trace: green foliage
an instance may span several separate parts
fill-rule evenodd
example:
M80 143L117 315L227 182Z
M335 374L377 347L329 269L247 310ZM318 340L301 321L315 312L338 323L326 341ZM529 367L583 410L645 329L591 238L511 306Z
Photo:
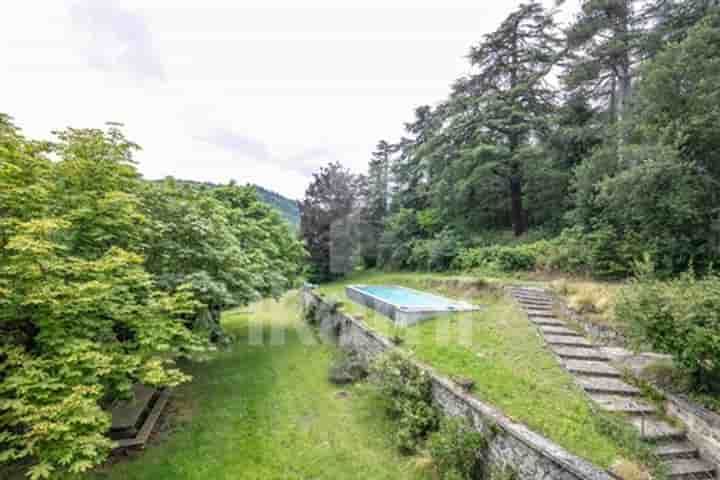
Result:
M371 365L371 374L380 391L387 401L386 408L388 415L396 421L398 426L395 436L396 445L404 452L411 452L415 451L428 434L437 429L438 425L439 413L432 401L432 385L429 375L418 367L408 358L397 352L392 352L382 356Z
M411 209L403 208L396 212L388 218L383 234L380 240L380 264L385 267L398 269L407 268L411 268L412 242L416 239L420 239L427 236L424 232L418 221L418 213Z
M720 278L715 272L701 278L690 272L668 281L660 281L648 276L643 277L622 290L614 311L629 324L630 332L637 342L648 345L657 351L671 354L679 366L689 374L693 381L695 391L718 394L720 382Z
M173 186L142 182L131 157L137 146L125 139L116 125L105 130L73 129L57 132L57 143L27 141L5 115L0 117L0 361L0 463L27 462L31 478L48 478L87 471L105 459L113 443L104 437L109 425L109 416L100 406L129 395L135 381L159 387L175 386L191 379L174 365L177 358L201 358L211 347L206 331L196 327L202 315L288 288L300 271L301 246L267 206L258 206L253 191L230 186L210 193L179 194Z
M414 270L431 271L444 271L448 270L458 254L460 242L456 234L452 230L446 229L430 239L413 241L410 256L405 263Z
M257 185L254 185L258 200L272 207L281 213L282 217L294 228L299 228L300 218L299 209L297 201L288 198L278 193Z
M697 265L705 266L713 255L708 229L712 213L703 207L709 202L708 193L712 188L697 173L697 167L677 159L672 151L644 148L637 152L645 158L616 175L600 183L597 203L601 211L599 215L617 235L618 239L609 239L610 243L618 240L626 245L632 244L631 250L651 252L656 260L658 269L671 273L684 270L694 258ZM614 256L622 263L628 264L623 257L624 252L620 251Z
M595 276L599 278L622 278L632 273L634 262L647 253L647 245L642 243L633 232L628 232L623 239L615 229L607 224L586 232L580 227L575 227L564 230L561 235L549 242L540 266L544 269Z
M319 322L318 317L318 309L317 304L313 303L308 305L304 310L303 315L304 315L304 319L307 323L311 325L315 325Z
M397 148L384 140L379 142L370 162L366 181L361 181L361 199L360 216L362 224L360 244L361 257L366 268L375 268L378 264L380 253L378 246L385 222L389 212L391 188L390 184L391 180L391 156Z
M537 261L537 251L543 244L534 244L511 246L494 245L493 246L465 249L461 251L454 264L455 268L460 270L487 269L494 269L505 272L524 271L529 271L535 268Z
M644 67L637 94L637 116L643 120L635 126L637 131L644 141L661 143L677 149L685 160L697 162L715 179L720 179L720 113L716 107L720 81L720 15L715 14L705 18L687 31L687 37L681 42L669 45Z
M223 310L248 303L264 296L277 296L293 286L302 272L300 265L304 255L301 243L293 237L286 224L271 207L258 201L253 186L242 187L232 184L205 189L170 179L164 182L147 184L143 191L143 204L153 224L146 251L146 265L163 289L173 291L186 284L205 307L195 316L196 324L210 331L214 340L221 337L220 315Z
M435 106L419 106L397 144L380 143L371 162L363 207L346 215L362 218L371 228L361 238L361 254L366 267L439 271L450 269L490 268L508 272L541 268L616 280L630 276L636 260L650 254L659 272L669 275L686 270L691 263L703 271L720 257L720 171L717 93L720 89L720 22L716 2L614 1L581 1L581 10L566 31L560 32L553 15L538 1L521 5L471 49L469 74L457 80L446 100ZM530 248L515 245L535 243L524 235L528 229L556 236ZM327 262L329 248L312 263ZM563 83L546 81L559 72ZM511 229L516 239L496 234ZM317 244L328 235L318 234Z
M483 472L483 454L488 445L488 441L483 434L478 431L466 420L448 416L441 421L439 430L431 435L428 444L428 449L441 478L446 479L470 480L482 477Z

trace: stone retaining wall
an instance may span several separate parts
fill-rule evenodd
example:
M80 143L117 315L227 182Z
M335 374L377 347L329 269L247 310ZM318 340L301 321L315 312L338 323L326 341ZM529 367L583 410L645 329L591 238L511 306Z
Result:
M486 432L493 428L498 433L491 438L488 459L490 464L499 468L510 466L517 471L521 480L616 480L613 475L568 452L561 447L528 429L523 425L512 421L495 408L464 392L458 385L424 365L417 365L428 372L432 378L434 400L445 414L453 416L463 416L469 419L478 430ZM389 340L369 329L360 321L346 314L334 311L313 290L305 289L300 292L303 307L315 306L321 330L335 339L341 349L354 351L368 363L381 353L396 348Z
M702 458L713 463L720 470L720 416L701 407L679 396L664 392L665 398L665 409L668 414L681 420L687 428L687 435L691 442L698 447Z

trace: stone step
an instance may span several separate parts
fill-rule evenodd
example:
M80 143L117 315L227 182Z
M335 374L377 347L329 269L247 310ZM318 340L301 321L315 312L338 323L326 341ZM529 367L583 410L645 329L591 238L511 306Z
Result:
M531 322L536 325L541 326L554 326L561 327L567 325L564 321L557 319L542 317L529 317Z
M587 392L631 396L639 395L642 392L637 388L621 380L615 378L578 376L576 378L578 382Z
M715 468L705 461L698 459L678 459L668 462L670 478L678 480L683 479L711 479L715 478L714 474Z
M560 335L545 335L544 338L547 343L553 345L575 346L578 347L592 347L593 345L591 342L583 337L575 337Z
M550 347L557 355L563 359L593 360L600 361L607 361L608 357L596 348L579 347L575 347L559 345L550 345Z
M568 360L564 360L564 365L567 370L572 373L593 376L613 377L617 378L621 376L620 372L606 362L598 361L591 361L570 359Z
M527 311L531 311L550 312L554 313L554 309L552 305L548 305L528 304L522 304L521 302L521 307L522 307Z
M643 400L630 397L604 394L590 393L590 398L605 411L616 413L637 414L650 414L656 412L656 408Z
M153 431L162 413L170 398L170 391L166 389L158 394L156 400L138 432L133 438L127 438L121 439L116 442L116 449L123 449L137 447L144 447Z
M511 290L511 295L515 298L521 299L538 300L547 300L552 301L553 297L547 294L538 292L513 291L512 291Z
M555 316L554 312L550 310L545 311L543 310L530 309L526 309L526 312L529 317L537 317L554 318Z
M698 449L691 443L687 441L674 441L666 443L658 445L653 452L660 458L664 460L683 458L696 458L698 455Z
M531 294L512 292L510 295L519 300L524 300L532 302L540 302L544 303L549 302L551 303L555 301L553 296L542 294Z
M574 330L567 328L563 326L550 326L544 325L540 327L540 331L545 335L550 335L573 336L582 336Z
M123 436L131 436L135 435L141 418L148 408L156 392L153 388L147 387L141 384L136 384L132 387L133 393L133 399L128 401L122 401L113 406L110 411L112 420L111 429L114 435Z
M513 295L513 298L519 302L527 304L554 305L554 301L551 297L544 298L546 297L532 297L520 295Z
M636 416L630 419L630 423L640 432L643 439L654 441L667 440L680 440L685 439L685 434L684 430L677 428L665 421L652 417L646 417Z
M532 298L526 297L513 297L515 301L523 305L528 306L532 306L549 307L554 306L554 301L551 299Z

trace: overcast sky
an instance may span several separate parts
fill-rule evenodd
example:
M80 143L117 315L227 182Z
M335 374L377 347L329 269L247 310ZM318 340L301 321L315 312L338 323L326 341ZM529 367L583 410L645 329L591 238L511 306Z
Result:
M49 138L51 130L66 127L102 127L106 121L123 122L127 135L144 148L137 156L142 173L149 178L175 177L196 180L253 182L294 198L301 198L313 171L329 161L337 160L361 172L379 139L395 141L403 134L403 122L412 120L415 106L438 103L446 96L454 79L469 71L465 56L470 46L495 27L521 0L386 0L340 1L272 0L194 0L7 0L0 16L0 111L11 115L29 137Z

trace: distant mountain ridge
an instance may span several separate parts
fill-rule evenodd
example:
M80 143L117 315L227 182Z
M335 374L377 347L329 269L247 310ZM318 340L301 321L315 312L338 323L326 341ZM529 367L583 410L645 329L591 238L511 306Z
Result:
M264 203L276 209L290 224L293 228L299 228L300 222L300 214L297 201L288 198L276 192L255 184L251 184L255 189L259 200ZM221 185L216 183L191 180L186 180L176 179L177 182L188 185L193 185L202 188L215 188Z
M290 224L294 226L299 226L300 222L300 213L297 201L290 199L278 193L258 185L252 185L255 187L259 200L277 209Z

